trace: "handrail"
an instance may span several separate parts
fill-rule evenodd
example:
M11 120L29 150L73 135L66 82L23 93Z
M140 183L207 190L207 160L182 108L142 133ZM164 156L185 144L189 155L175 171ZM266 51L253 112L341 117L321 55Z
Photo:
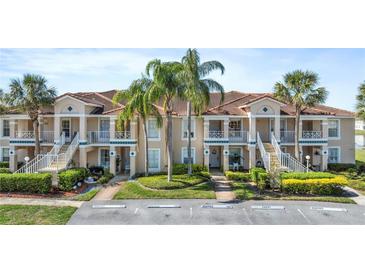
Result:
M215 139L220 139L224 138L224 131L216 130L210 130L208 133L208 138Z
M261 156L263 160L265 169L268 171L270 171L270 153L269 153L266 151L261 139L260 136L259 132L257 132L257 142L259 150L261 154Z

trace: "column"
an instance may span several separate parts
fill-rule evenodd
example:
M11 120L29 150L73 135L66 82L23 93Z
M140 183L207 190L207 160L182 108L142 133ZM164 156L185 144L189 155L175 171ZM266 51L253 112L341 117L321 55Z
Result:
M38 129L40 141L41 140L43 139L43 134L42 134L44 130L44 123L43 119L44 119L41 115L39 118L39 125Z
M79 130L80 130L79 134L80 138L79 142L82 144L86 144L87 142L87 118L85 116L81 116L79 119Z
M228 171L229 169L229 146L227 145L226 144L223 148L223 171Z
M54 143L57 144L60 142L60 136L61 132L60 127L60 117L56 116L54 118Z
M249 143L257 144L256 143L256 118L251 116L249 118Z
M322 155L322 160L321 167L322 171L323 171L327 170L328 166L328 145L323 145L321 153ZM326 139L327 141L328 137L328 121L326 120L322 120L321 122L322 138Z
M280 144L280 116L276 116L274 120L274 131L275 137L279 144Z
M80 145L79 150L79 161L80 167L82 167L86 168L87 166L87 150L85 146Z
M209 145L204 145L204 164L207 168L207 169L209 173L209 153L210 155Z
M10 133L10 139L15 138L16 130L16 120L12 119L9 121Z
M110 120L110 129L109 127L110 135L110 139L115 139L115 135L116 121L116 117L111 117Z
M9 149L9 167L12 172L15 172L17 169L17 159L16 150L15 146L10 146Z
M299 145L299 160L302 164L303 162L303 160L305 156L303 151L303 147L304 146L300 145L300 142L302 138L302 134L303 130L302 131L303 122L301 119L299 122L299 129L298 127L299 135L299 141L298 139Z
M137 125L137 121L138 120L134 119L130 121L130 129L131 139L138 139L137 135L138 131L137 128L138 130Z
M256 165L256 145L252 145L250 143L248 147L249 153L249 167L250 169L255 167Z
M114 174L115 176L116 172L116 150L115 146L110 146L110 152L109 150L110 156L110 173Z
M136 157L137 155L136 146L131 146L130 149L130 178L133 178L135 176L136 172Z
M209 138L209 120L204 120L204 139Z
M229 119L225 119L223 122L224 138L224 139L228 139L229 137Z

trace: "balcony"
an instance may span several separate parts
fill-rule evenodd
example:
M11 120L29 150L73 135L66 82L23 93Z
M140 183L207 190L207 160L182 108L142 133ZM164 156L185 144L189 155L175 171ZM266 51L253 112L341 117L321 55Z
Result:
M224 139L224 131L220 131L214 130L213 131L209 131L208 134L208 138L211 139Z
M33 130L31 131L16 131L14 136L13 141L22 143L26 141L28 144L29 142L31 143L35 142L35 135ZM52 131L42 131L40 134L40 142L43 143L49 143L53 144L54 142L54 132Z
M323 139L323 132L321 131L302 131L302 135L300 139L303 140L319 140ZM295 131L281 131L280 134L280 139L281 143L294 143L295 141Z
M248 133L247 131L239 130L229 130L228 135L229 141L232 142L243 143L247 143L248 139Z
M111 136L115 138L111 138L110 133L109 131L88 131L87 137L88 143L89 144L109 144L111 139L119 140L130 139L131 139L131 135L130 131L119 131L115 132L114 136Z

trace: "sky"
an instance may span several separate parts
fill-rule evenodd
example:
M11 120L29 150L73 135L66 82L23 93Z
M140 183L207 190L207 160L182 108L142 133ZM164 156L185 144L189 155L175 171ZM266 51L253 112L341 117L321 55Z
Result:
M365 49L198 49L202 61L215 60L219 61L224 65L226 70L223 76L215 72L209 76L222 84L226 91L235 90L245 92L272 92L275 82L281 81L284 74L296 69L309 70L316 72L320 78L320 86L324 86L330 93L325 104L353 111L356 103L355 99L360 83L365 82ZM179 61L187 49L4 49L0 49L0 88L7 92L11 78L21 78L24 73L34 73L44 75L48 80L48 84L56 88L59 95L66 92L91 91L105 91L113 89L124 89L144 72L147 62L156 58L166 61Z

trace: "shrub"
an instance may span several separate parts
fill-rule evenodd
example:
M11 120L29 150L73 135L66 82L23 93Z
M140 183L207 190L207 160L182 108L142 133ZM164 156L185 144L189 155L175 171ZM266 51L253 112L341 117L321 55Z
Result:
M265 173L263 172L259 172L257 176L258 176L257 186L260 192L264 191L267 185L268 181L269 178L267 173L265 171Z
M265 169L261 168L254 167L256 168L252 168L250 171L252 182L253 180L256 184L258 181L258 174L261 173L266 173Z
M9 168L9 162L0 162L0 168Z
M173 174L178 175L187 174L188 170L188 164L174 164L172 170ZM192 172L194 173L198 173L203 171L206 172L208 171L206 166L204 165L196 164L192 164Z
M4 174L5 173L10 174L11 172L9 168L0 168L0 174Z
M105 171L104 170L104 175L98 179L96 183L101 184L105 184L109 182L114 176L112 173Z
M343 192L342 187L346 185L347 181L345 177L341 176L337 176L333 178L311 179L302 180L296 179L286 179L282 180L281 185L282 191L286 193L295 194L305 194L328 195L339 195Z
M65 191L71 191L73 187L77 182L82 181L87 177L89 173L87 169L85 168L72 168L74 169L69 169L61 172L58 174L59 178L59 189Z
M250 181L251 177L251 175L250 173L236 172L231 171L227 171L226 170L225 175L229 180L239 181L243 181L246 182Z
M350 168L356 168L356 166L355 164L343 163L329 163L328 166L328 170L330 170L338 172L342 171L346 171Z
M13 192L36 193L40 193L42 194L50 192L52 185L52 178L51 174L47 173L41 173L37 174L0 174L0 192Z
M330 178L334 178L335 176L336 175L326 172L290 172L286 173L282 173L280 177L282 178L280 179L297 179L301 180L310 179L317 179Z
M208 179L212 178L211 177L211 174L209 172L205 171L200 171L202 172L198 172L194 174Z

